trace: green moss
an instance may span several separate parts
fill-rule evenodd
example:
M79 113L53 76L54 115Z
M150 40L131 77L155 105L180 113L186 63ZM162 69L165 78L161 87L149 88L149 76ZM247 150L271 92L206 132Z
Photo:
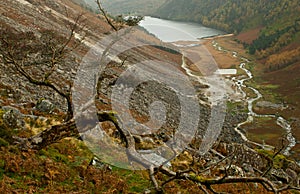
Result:
M0 169L3 169L5 166L5 161L4 160L0 160Z
M26 178L28 182L28 178L27 176L23 177L25 176L16 176L14 177L13 177L15 181L15 182L16 183L12 184L12 188L14 189L18 189L27 190L29 189L29 187L26 183Z
M113 111L110 111L109 113L108 111L108 115L111 120L115 123L119 122L117 120L117 113Z
M201 176L194 174L190 174L190 178L193 180L196 180L200 182L203 182L205 178Z
M0 127L4 127L4 125L5 125L3 120L3 116L5 113L5 111L1 109L0 110Z
M47 157L52 159L57 162L64 162L62 163L68 164L69 162L68 157L60 153L59 152L58 150L52 147L49 147L45 149L39 151L39 154L42 155L47 156Z
M134 171L126 170L115 167L113 167L113 171L114 171L119 175L125 179L127 184L128 184L129 189L129 193L142 193L148 188L151 186L151 183L148 178L148 173L147 171ZM145 177L146 175L147 177Z
M0 139L0 147L4 147L3 146L5 147L9 145L9 143L5 140L1 138Z
M279 154L273 159L274 153L273 151L265 150L261 149L257 149L257 152L262 155L267 157L271 160L273 160L273 165L273 167L277 169L281 169L282 167L284 170L291 161L288 160L284 155L280 154Z
M235 115L239 113L246 113L247 111L247 107L242 104L243 103L237 102L233 102L227 101L227 112L232 113L230 114Z

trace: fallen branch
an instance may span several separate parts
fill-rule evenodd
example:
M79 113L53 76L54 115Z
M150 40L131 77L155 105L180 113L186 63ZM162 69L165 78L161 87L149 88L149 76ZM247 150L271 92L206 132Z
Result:
M167 176L172 177L171 178L164 182L163 186L172 181L177 180L189 180L193 182L198 185L200 189L206 193L208 193L204 187L202 186L204 186L209 190L214 193L218 193L217 192L213 191L211 187L211 186L216 185L228 184L237 183L257 183L262 185L267 191L272 192L277 194L278 193L288 190L295 190L300 191L300 188L289 185L284 186L280 188L276 188L278 187L268 179L264 177L232 177L226 176L219 178L210 178L202 177L201 175L186 173L178 173L171 170L165 167L161 167L160 172Z

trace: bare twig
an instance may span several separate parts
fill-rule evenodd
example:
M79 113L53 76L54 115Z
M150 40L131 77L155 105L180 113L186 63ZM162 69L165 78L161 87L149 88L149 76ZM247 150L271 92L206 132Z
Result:
M157 181L155 177L154 167L155 166L151 165L149 171L150 178L152 182L153 183L155 188L157 192L161 192L161 188L159 186Z
M202 184L199 183L197 184L200 189L206 194L209 194L209 192L204 188Z
M106 12L102 6L100 0L96 0L96 1L98 8L101 12L105 18L105 19L110 26L116 31L120 30L116 27L115 26L108 17Z
M286 147L282 141L282 145L281 147L272 157L269 162L269 166L261 176L264 177L268 174L273 167L274 165L274 160L277 156L278 155L283 151Z

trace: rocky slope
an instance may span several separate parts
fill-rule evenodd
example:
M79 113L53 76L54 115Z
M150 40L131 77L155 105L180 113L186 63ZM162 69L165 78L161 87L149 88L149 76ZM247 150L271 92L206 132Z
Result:
M5 1L1 6L3 11L1 15L1 24L15 29L18 31L28 31L32 32L38 36L40 32L46 29L52 30L59 34L68 35L68 28L67 23L73 20L74 17L85 10L75 4L72 4L67 1L50 1L46 3L42 1L24 1L20 0L15 2ZM2 95L2 105L12 105L17 108L24 109L23 112L31 112L37 109L47 113L52 112L57 108L59 112L65 110L64 100L50 89L43 87L38 88L34 85L29 83L25 79L11 71L7 71L5 65L1 63L2 67L1 85ZM81 25L85 25L83 31L76 32L77 38L85 34L87 36L80 48L76 50L68 60L64 66L60 66L58 72L64 76L61 81L66 83L75 77L77 68L81 59L88 50L94 44L108 33L109 27L104 21L89 13L85 12L84 16L86 21ZM111 66L114 67L104 72L104 77L99 78L102 83L99 92L99 96L104 96L105 99L109 99L110 94L107 90L110 83L114 83L122 71L127 70L121 67L114 61ZM133 52L134 57L131 59L132 63L152 56L156 56L160 53L165 53L162 60L171 60L172 54L159 49L152 48L149 48L141 54ZM202 106L201 116L204 120L201 128L203 132L208 121L209 111L208 107ZM244 118L237 119L229 115L225 126L227 133L234 133L230 128L239 120ZM139 112L143 112L142 117L147 116L147 110L139 110L139 107L145 107L144 104L138 104L135 108ZM150 98L145 104L150 104L151 98L151 90L149 94L145 93L145 98ZM236 139L235 134L225 137L229 139ZM176 56L179 62L180 56ZM167 93L161 93L161 95L167 95ZM106 106L104 103L98 106ZM128 65L130 65L130 61L127 61ZM161 99L166 98L162 96Z

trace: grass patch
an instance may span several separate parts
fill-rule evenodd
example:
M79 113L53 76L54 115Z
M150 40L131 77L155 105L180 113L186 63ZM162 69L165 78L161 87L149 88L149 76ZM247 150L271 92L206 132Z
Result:
M247 135L250 140L260 143L265 143L271 145L275 147L280 147L281 142L280 139L285 136L284 135L285 131L281 127L276 124L276 118L264 117L260 117L258 118L254 118L253 122L248 124L244 125L246 132L247 130Z
M92 155L90 151L86 148L82 142L70 139L66 139L58 143L51 145L46 149L36 152L31 151L27 152L20 151L13 146L3 147L0 150L0 193L29 193L33 191L37 193L72 193L76 192L83 193L128 193L126 182L119 175L114 172L110 172L104 169L101 169L88 165Z
M252 87L259 91L262 95L262 100L269 101L276 104L277 103L281 103L283 99L275 90L279 88L281 86L272 84L264 83L258 78L254 78L254 79L249 81L245 83L248 87Z
M231 114L235 115L239 113L247 113L247 108L248 107L244 106L243 102L235 102L227 101L227 112L231 113Z
M256 98L257 96L252 89L248 88L243 88L243 91L246 92L247 97L252 98Z
M9 143L5 140L2 138L0 138L0 147L4 147L3 146L5 147L9 145Z
M287 159L284 155L280 154L279 154L273 159L273 158L275 154L273 151L266 150L262 149L257 149L256 151L260 154L270 159L271 160L273 160L274 167L274 168L279 169L286 169L289 163L291 163L291 161Z
M128 185L129 189L129 193L144 193L146 189L151 187L152 186L150 181L149 180L148 172L146 171L134 171L126 170L115 167L113 169L117 174L125 179Z

